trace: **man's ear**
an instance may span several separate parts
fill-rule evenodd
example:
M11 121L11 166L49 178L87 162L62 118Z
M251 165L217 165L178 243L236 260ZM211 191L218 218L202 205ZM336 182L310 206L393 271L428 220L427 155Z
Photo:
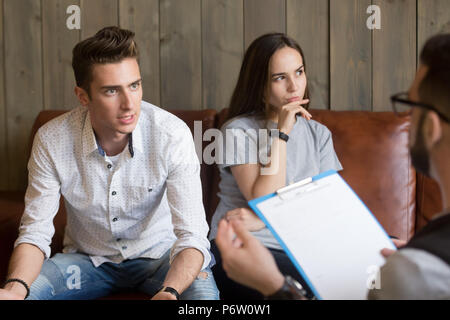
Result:
M77 97L81 105L86 106L87 106L90 100L88 93L82 88L77 86L76 86L74 90L75 94Z
M429 150L442 138L443 132L442 124L439 116L436 112L432 111L428 111L430 112L427 112L426 119L424 127L425 143L427 147Z

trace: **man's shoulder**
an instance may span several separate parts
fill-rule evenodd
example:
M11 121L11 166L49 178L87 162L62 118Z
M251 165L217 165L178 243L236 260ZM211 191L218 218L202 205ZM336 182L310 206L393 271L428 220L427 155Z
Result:
M176 134L178 132L186 130L190 132L189 128L185 122L181 119L170 112L152 104L144 101L142 101L141 106L141 112L140 116L144 124L144 126L148 126L154 130L153 133L157 132L158 133L170 135Z
M395 264L400 270L403 265L407 264L410 265L414 265L416 269L422 272L427 272L427 270L434 270L433 272L437 271L445 273L450 277L450 265L443 260L439 257L432 253L425 250L414 248L405 248L397 251L392 257L392 261L388 260L391 264Z
M81 129L86 115L88 111L85 107L79 106L52 119L47 122L40 127L37 133L42 139L53 138L58 137L59 139L67 137L73 134L74 130Z
M450 266L438 257L426 251L417 249L407 248L398 251L386 260L386 264L382 267L380 272L381 288L372 293L372 297L377 297L381 299L439 299L445 297L450 298Z

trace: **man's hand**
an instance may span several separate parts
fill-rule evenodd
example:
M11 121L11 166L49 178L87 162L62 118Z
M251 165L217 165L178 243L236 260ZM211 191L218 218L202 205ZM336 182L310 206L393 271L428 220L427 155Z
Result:
M176 295L170 294L172 293L166 292L161 291L154 295L151 300L177 300L175 296Z
M381 250L381 254L386 258L390 257L390 256L396 252L396 250L385 248ZM392 239L392 241L397 248L400 248L406 245L407 243L407 241L398 239Z
M171 287L177 291L180 295L189 287L199 274L203 261L203 254L198 250L194 248L186 248L180 252L174 257L164 281L163 285L167 287ZM175 296L169 292L158 292L151 300L176 300Z
M12 291L4 289L0 289L0 300L24 300L24 297L21 295Z
M250 209L246 208L238 208L227 212L225 216L225 219L229 222L233 220L237 220L241 221L243 225L247 230L252 231L257 231L263 229L265 226L264 222L255 215Z
M271 295L281 288L284 282L284 278L278 269L272 254L255 238L254 238L239 220L234 220L230 222L222 219L219 224L218 231L216 237L216 243L221 253L224 269L230 278L240 283L257 290L266 296Z

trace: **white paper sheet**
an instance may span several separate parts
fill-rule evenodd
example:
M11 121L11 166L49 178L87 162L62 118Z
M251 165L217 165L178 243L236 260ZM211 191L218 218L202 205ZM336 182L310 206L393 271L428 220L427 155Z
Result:
M366 299L368 288L380 285L378 269L386 262L380 252L382 248L396 249L388 236L376 219L348 185L336 172L280 196L276 195L260 202L256 199L250 202L251 207L256 206L257 213L272 231L301 273L320 299Z

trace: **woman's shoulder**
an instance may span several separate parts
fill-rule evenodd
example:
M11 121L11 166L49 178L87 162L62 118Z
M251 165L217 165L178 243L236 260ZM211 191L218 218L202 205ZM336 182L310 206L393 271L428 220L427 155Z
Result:
M320 143L327 140L331 135L331 131L323 124L317 121L310 119L312 120L307 120L302 117L298 117L297 121L301 121L302 126L299 126L302 128L303 134L305 134L310 137L314 140Z
M222 126L222 130L225 129L258 129L263 127L264 125L264 120L262 117L254 115L241 115L243 116L238 116L231 119L225 122Z
M301 121L305 124L303 125L308 128L310 130L318 134L321 134L330 132L330 130L323 124L315 120L311 119L312 120L307 120L302 117L297 118L302 120Z

